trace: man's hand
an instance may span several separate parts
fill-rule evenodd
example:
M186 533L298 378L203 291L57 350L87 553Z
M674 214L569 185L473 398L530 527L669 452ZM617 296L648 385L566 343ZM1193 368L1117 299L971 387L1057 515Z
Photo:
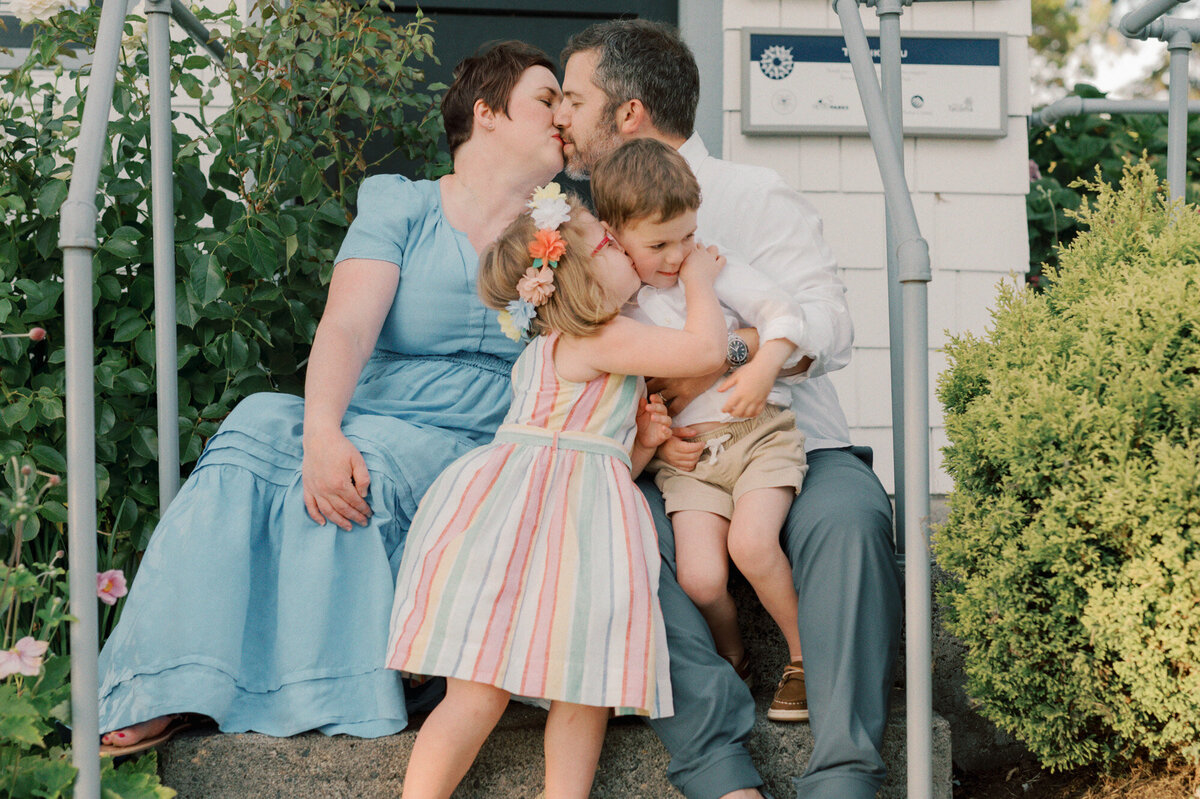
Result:
M707 375L690 378L651 378L647 380L647 389L662 396L672 417L676 416L698 396L715 384L726 372L726 368L723 365L721 368Z
M668 464L682 471L692 471L698 463L705 446L703 442L684 440L696 436L695 432L691 427L673 428L671 437L659 446L656 456Z
M366 501L370 479L364 459L355 446L339 431L305 437L302 476L305 506L311 518L321 526L330 521L348 532L352 527L352 522L365 526L372 513Z

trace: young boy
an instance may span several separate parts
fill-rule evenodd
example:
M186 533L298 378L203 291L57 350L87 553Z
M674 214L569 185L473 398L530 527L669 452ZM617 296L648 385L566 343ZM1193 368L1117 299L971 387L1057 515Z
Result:
M807 469L803 434L797 430L785 388L776 385L781 369L795 365L804 355L795 351L803 332L804 318L783 289L748 265L730 256L714 286L731 331L741 327L755 327L761 344L751 360L745 342L732 331L729 340L730 375L686 406L672 422L678 428L690 428L694 436L669 440L646 469L654 471L675 531L678 582L706 618L718 650L749 683L750 664L737 624L737 611L728 589L728 562L732 558L784 635L791 660L780 681L767 717L780 722L809 719L797 622L797 598L789 562L779 543L780 530ZM641 138L628 141L605 158L592 170L591 187L597 213L612 238L628 253L644 286L624 312L635 319L663 326L681 327L685 318L684 294L678 283L679 266L693 244L700 198L699 184L681 155L656 139Z

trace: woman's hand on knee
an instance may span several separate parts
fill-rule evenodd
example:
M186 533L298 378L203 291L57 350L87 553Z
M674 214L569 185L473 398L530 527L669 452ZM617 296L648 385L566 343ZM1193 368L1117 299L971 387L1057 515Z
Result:
M350 530L353 522L365 526L372 513L365 499L369 489L370 477L363 457L358 449L340 432L305 438L302 476L305 506L310 517L321 526L329 521L345 530Z

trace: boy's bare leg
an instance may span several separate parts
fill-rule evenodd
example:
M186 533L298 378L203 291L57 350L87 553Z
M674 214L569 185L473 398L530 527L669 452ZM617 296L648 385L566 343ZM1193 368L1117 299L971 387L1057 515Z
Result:
M450 796L470 767L487 737L498 722L509 702L510 694L494 686L447 677L446 695L422 725L412 751L403 784L402 799L443 799Z
M586 799L590 792L601 751L610 709L555 701L551 703L544 738L546 768L545 799Z
M671 519L676 539L676 570L679 584L700 611L709 627L718 653L736 665L744 655L744 644L737 625L737 608L728 589L729 570L728 566L730 521L711 512L687 510L674 513Z
M788 486L749 490L737 500L728 533L728 549L730 557L754 589L760 601L782 632L788 647L790 661L802 660L797 618L797 593L793 581L791 565L780 544L780 532L795 496L794 490Z

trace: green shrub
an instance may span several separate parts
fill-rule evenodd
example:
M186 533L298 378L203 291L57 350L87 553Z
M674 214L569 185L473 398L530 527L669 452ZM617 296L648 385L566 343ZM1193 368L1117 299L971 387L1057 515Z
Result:
M1179 756L1200 764L1200 384L1200 216L1194 206L1170 204L1150 165L1126 166L1119 190L1098 179L1080 187L1093 196L1075 215L1082 232L1060 253L1052 290L1043 294L1010 286L1003 288L986 337L961 336L947 346L951 366L939 379L948 437L944 463L955 482L948 523L935 533L936 559L959 580L943 596L954 632L966 643L967 688L986 716L1016 735L1051 768L1114 762L1136 755Z
M222 419L249 392L278 389L297 393L332 267L362 177L393 153L423 160L430 176L446 171L447 159L436 151L441 122L420 67L433 54L430 22L419 14L408 25L396 25L379 9L379 0L257 0L261 22L246 27L233 3L225 12L196 11L210 28L223 31L228 57L218 64L188 39L172 42L172 82L192 97L190 110L176 109L175 158L175 215L181 456L185 475ZM66 196L89 70L71 65L66 41L94 44L100 9L97 3L80 14L67 10L37 25L29 57L22 66L0 77L0 330L17 333L39 326L50 332L46 340L0 339L0 464L17 454L50 471L64 473L62 267L57 248L59 208ZM119 66L100 186L95 283L96 438L100 569L120 568L131 577L158 516L158 495L148 97L146 44L134 36L141 19L132 16L125 26L130 40ZM29 562L48 562L63 541L65 491L59 486L46 499L42 529L25 546ZM213 92L228 92L233 106L219 114L213 110ZM63 90L58 94L46 75L57 75ZM103 628L116 623L106 608ZM0 528L0 547L12 533Z
M35 471L31 465L13 457L4 471L10 490L0 493L0 518L13 534L13 549L0 558L0 790L9 799L65 799L71 795L77 774L70 749L62 740L60 724L70 723L70 658L60 653L68 616L68 589L65 570L53 564L64 554L57 552L51 563L32 564L32 568L20 562L25 533L36 528L48 492L58 485L58 477ZM177 793L159 783L156 755L152 752L114 768L112 758L103 758L100 771L101 793L110 799L171 799ZM110 601L125 590L106 583Z
M1126 159L1143 155L1154 168L1159 177L1165 179L1168 123L1166 114L1087 114L1062 120L1050 127L1030 128L1029 133L1029 156L1041 175L1032 177L1026 201L1030 250L1030 281L1036 285L1041 285L1042 263L1053 267L1057 262L1057 249L1070 243L1078 231L1075 220L1070 215L1091 192L1075 181L1093 179L1098 168L1101 182L1115 186L1122 175ZM1186 199L1195 203L1200 195L1200 116L1190 115L1188 123L1188 152L1185 158L1187 176ZM1076 84L1074 94L1086 98L1103 98L1106 94L1087 84Z

